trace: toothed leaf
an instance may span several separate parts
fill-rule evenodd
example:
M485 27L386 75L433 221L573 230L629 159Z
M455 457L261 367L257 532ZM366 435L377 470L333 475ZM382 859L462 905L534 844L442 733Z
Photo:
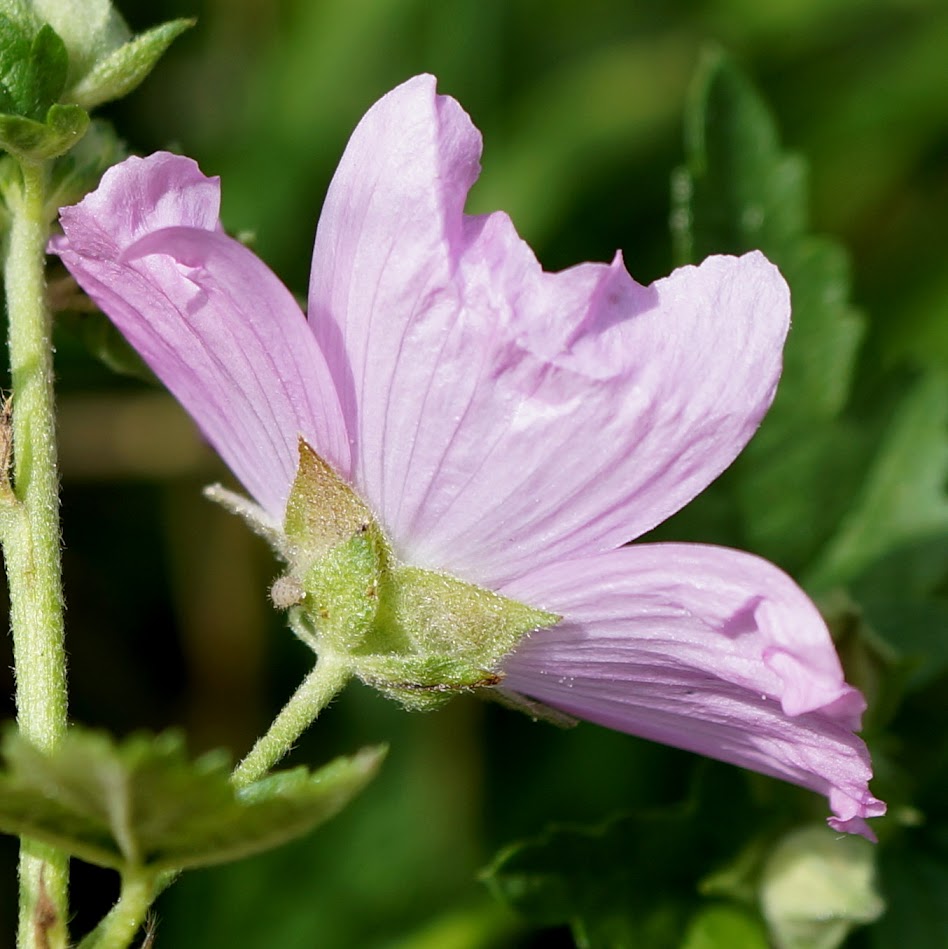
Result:
M314 773L302 768L272 775L239 791L232 785L226 757L216 753L191 761L186 755L182 739L172 732L156 737L137 735L118 743L105 734L75 729L53 753L42 753L12 730L3 739L4 772L0 772L0 831L27 836L46 842L86 861L125 872L143 870L154 872L223 863L271 848L302 835L334 815L372 778L385 751L368 748L349 758L339 758Z

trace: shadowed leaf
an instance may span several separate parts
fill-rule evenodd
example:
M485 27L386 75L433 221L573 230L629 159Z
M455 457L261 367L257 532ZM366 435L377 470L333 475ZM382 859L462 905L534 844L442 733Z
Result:
M191 762L187 757L180 736L169 733L154 737L139 734L117 744L107 735L73 728L65 742L51 755L39 751L11 730L2 745L7 768L0 776L0 831L25 835L50 843L88 862L124 871L142 868L152 872L202 866L238 859L279 845L300 836L337 813L374 775L385 751L369 748L350 758L340 758L313 773L304 768L274 774L239 791L231 784L227 759L216 752Z

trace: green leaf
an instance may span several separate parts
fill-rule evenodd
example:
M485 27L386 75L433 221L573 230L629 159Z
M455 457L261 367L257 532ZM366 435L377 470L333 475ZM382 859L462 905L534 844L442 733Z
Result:
M4 15L0 14L0 111L7 113L15 113L19 107L19 91L22 81L22 75L29 52L29 34L16 22Z
M33 34L27 26L0 14L0 107L11 114L39 121L58 99L65 85L68 66L68 56L61 38L48 24L42 26Z
M197 21L193 19L176 19L160 25L132 39L98 61L68 92L69 99L90 110L98 105L123 97L132 91L144 80L173 41Z
M555 826L537 838L513 844L501 851L480 877L496 896L539 926L569 924L580 947L609 949L614 946L642 946L651 949L679 949L691 918L701 906L700 888L702 879L746 844L755 813L745 794L737 789L721 804L701 810L702 795L697 787L693 802L659 811L619 818L591 828ZM715 769L716 776L727 779L723 769Z
M68 68L68 57L65 45L62 40L51 26L44 24L33 39L29 61L29 83L24 91L29 97L23 114L33 117L42 116L59 98L65 86Z
M794 571L806 564L830 537L860 477L865 435L853 426L841 427L837 419L848 398L856 356L864 330L863 317L848 304L850 282L848 257L839 245L808 233L806 168L800 157L782 151L775 122L763 100L734 64L721 51L705 55L693 85L685 114L686 165L673 176L673 234L681 262L696 262L711 253L742 253L759 248L778 266L791 288L793 319L785 350L783 374L774 403L759 432L733 468L746 544Z
M696 262L713 253L739 254L765 245L785 246L800 237L805 227L805 166L797 156L782 154L774 121L762 99L732 61L719 49L704 54L689 92L685 116L686 165L674 173L672 230L678 256L682 262Z
M230 782L228 764L219 753L188 761L180 736L169 734L153 737L138 735L118 743L106 735L73 728L62 746L50 754L42 753L11 730L2 744L7 767L0 775L0 831L30 836L58 847L85 861L125 872L158 872L228 862L281 844L306 833L338 812L374 775L385 751L369 748L350 758L339 758L314 773L302 768L272 775L238 792Z
M596 828L553 827L541 837L511 845L499 854L481 876L493 893L537 926L570 925L580 947L605 947L617 945L677 946L686 926L690 908L684 895L694 887L689 861L680 862L678 871L669 855L679 859L690 845L687 824L680 813L652 820L629 818L617 820Z
M62 40L48 24L41 26L32 37L28 27L0 14L0 147L22 160L37 161L61 155L79 142L88 126L88 115L76 105L60 105L57 101L64 88L68 67L68 56Z
M948 602L941 587L948 579L948 530L939 536L925 537L893 548L852 581L849 587L860 608L863 622L877 635L901 662L905 689L916 691L931 685L948 670ZM887 680L892 678L891 669L886 672Z
M0 114L0 146L22 160L40 161L64 154L80 141L89 125L89 115L77 105L54 105L49 108L44 123L16 115Z
M848 303L850 282L848 257L837 243L807 234L806 167L799 157L782 151L775 123L764 101L735 65L720 50L705 54L691 90L685 119L686 166L676 172L673 181L673 235L681 262L696 262L713 253L739 254L759 248L778 266L792 289L793 324L786 350L781 388L772 413L790 418L833 418L845 404L857 349L863 334L863 319Z
M845 582L863 571L880 558L904 545L948 535L948 497L945 490L948 473L948 378L933 372L919 379L902 400L865 477L864 483L835 536L807 578L808 587L820 590Z

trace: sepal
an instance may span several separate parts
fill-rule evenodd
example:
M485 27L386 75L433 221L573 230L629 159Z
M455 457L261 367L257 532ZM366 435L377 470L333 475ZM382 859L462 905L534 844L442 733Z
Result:
M388 585L388 554L384 538L374 521L360 529L348 539L334 547L314 564L301 577L292 570L289 579L299 576L298 585L303 611L308 614L318 640L335 653L350 654L356 651L374 651L373 643L366 640L378 639L378 631L388 625L379 626L377 622L381 597Z
M87 109L91 109L109 101L123 97L132 91L144 80L173 41L197 21L193 19L176 19L157 26L132 39L98 61L68 92L68 98Z
M382 604L374 640L375 653L369 657L353 656L356 674L411 709L426 710L444 704L454 693L495 686L501 683L500 663L517 645L523 637L538 629L557 624L559 617L445 574L410 566L396 565L391 569L382 588Z
M411 711L431 711L445 704L458 693L496 686L503 679L498 673L472 665L451 654L434 654L424 655L394 655L376 654L358 661L355 667L357 675L365 682Z
M317 653L324 649L346 655L356 676L412 709L430 709L447 701L454 693L498 685L500 661L531 631L556 624L560 618L444 573L399 564L377 519L355 491L301 438L299 445L300 463L288 501L284 523L289 572L275 583L272 596L277 606L293 608L292 627Z
M295 572L306 574L311 566L339 545L374 525L375 519L366 505L336 471L301 437L298 441L299 465L288 499L284 519L284 532L288 541Z

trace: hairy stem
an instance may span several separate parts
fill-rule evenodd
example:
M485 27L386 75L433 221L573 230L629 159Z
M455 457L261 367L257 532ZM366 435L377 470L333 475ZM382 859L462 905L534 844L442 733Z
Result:
M293 745L331 700L343 687L351 676L351 669L343 659L330 653L322 653L315 667L304 680L274 721L265 735L260 738L232 775L232 781L238 787L243 787L261 778L283 757L290 751Z
M4 470L3 516L0 523L9 590L16 676L17 721L22 734L39 748L50 752L67 732L67 698L60 555L59 503L50 315L45 303L45 248L50 230L46 210L46 166L22 163L22 188L10 188L7 197L12 215L3 269L9 324L9 352L13 393L12 429L13 449L12 493ZM24 949L40 946L58 947L66 945L68 862L65 854L26 839L21 846L19 946Z
M235 769L231 777L232 783L239 789L263 778L275 764L290 751L295 742L343 687L351 676L351 669L344 659L324 652L317 660L317 664L291 697L267 731ZM171 870L160 875L154 890L153 900L177 879L179 871Z
M80 943L79 949L127 949L141 928L156 896L156 885L153 875L129 875L123 877L119 898L116 904L95 930Z

